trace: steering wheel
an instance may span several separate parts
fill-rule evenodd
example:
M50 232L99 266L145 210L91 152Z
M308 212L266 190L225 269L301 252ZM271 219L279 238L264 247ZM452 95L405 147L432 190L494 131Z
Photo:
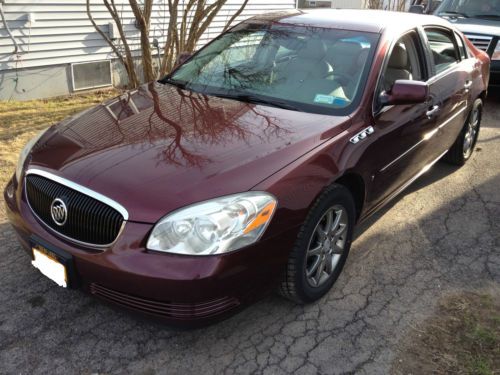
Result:
M352 78L347 75L348 74L342 73L336 73L335 71L331 71L329 72L328 72L325 78L332 77L334 77L334 80L338 82L341 86L346 86Z

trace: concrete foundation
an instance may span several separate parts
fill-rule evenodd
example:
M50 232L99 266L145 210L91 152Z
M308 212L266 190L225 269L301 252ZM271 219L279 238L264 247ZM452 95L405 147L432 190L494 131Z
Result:
M0 71L0 100L27 100L53 97L67 95L80 92L73 89L71 75L71 64L64 64L37 68L29 68L15 69ZM121 64L116 60L112 60L112 75L113 86L118 87L125 87L128 82L127 76Z

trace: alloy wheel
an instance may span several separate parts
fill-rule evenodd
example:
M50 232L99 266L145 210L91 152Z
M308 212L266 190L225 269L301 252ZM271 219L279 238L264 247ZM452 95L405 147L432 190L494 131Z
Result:
M306 277L308 284L312 287L319 287L329 280L333 274L345 249L348 229L348 215L346 209L339 205L335 205L326 211L317 224L309 241L306 257L305 268Z
M480 119L480 108L475 108L471 114L470 118L467 124L466 132L464 138L463 150L464 158L466 159L470 157L472 153L477 139L479 127Z

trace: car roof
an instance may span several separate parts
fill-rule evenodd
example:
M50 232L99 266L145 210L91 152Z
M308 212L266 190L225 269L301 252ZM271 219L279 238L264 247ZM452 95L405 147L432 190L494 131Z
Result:
M449 22L439 17L411 13L364 9L360 10L356 9L322 9L297 10L269 13L265 15L255 16L246 22L258 22L287 24L291 25L330 28L361 31L376 33L382 33L385 31L402 31L414 28L420 25L437 25L451 28L453 26Z

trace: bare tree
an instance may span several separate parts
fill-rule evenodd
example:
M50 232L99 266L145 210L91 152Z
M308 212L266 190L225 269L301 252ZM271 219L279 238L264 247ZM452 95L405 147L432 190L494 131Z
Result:
M124 32L123 25L118 11L115 4L114 0L102 0L117 27L123 46L124 51L121 50L119 46L114 43L106 33L102 31L93 18L90 7L90 0L86 0L87 15L96 30L101 36L110 46L117 57L123 65L127 73L129 81L129 86L136 87L139 85L139 80L135 70L134 62L132 54Z
M190 53L194 51L201 38L228 0L214 0L210 2L206 0L184 0L182 6L179 4L180 0L168 0L169 25L166 34L166 42L162 49L163 55L157 73L154 68L150 36L151 18L153 7L153 0L144 0L140 3L136 0L128 0L128 7L134 13L135 23L140 33L140 40L143 77L145 81L152 81L159 75L163 75L170 71L174 66L178 56L182 53L186 52ZM140 80L134 62L134 57L125 33L121 17L114 0L102 0L117 27L119 37L115 43L97 24L92 15L90 0L86 0L87 15L96 30L109 45L126 70L130 87L138 87ZM226 21L222 31L226 31L243 11L247 5L249 0L243 0L242 4Z

